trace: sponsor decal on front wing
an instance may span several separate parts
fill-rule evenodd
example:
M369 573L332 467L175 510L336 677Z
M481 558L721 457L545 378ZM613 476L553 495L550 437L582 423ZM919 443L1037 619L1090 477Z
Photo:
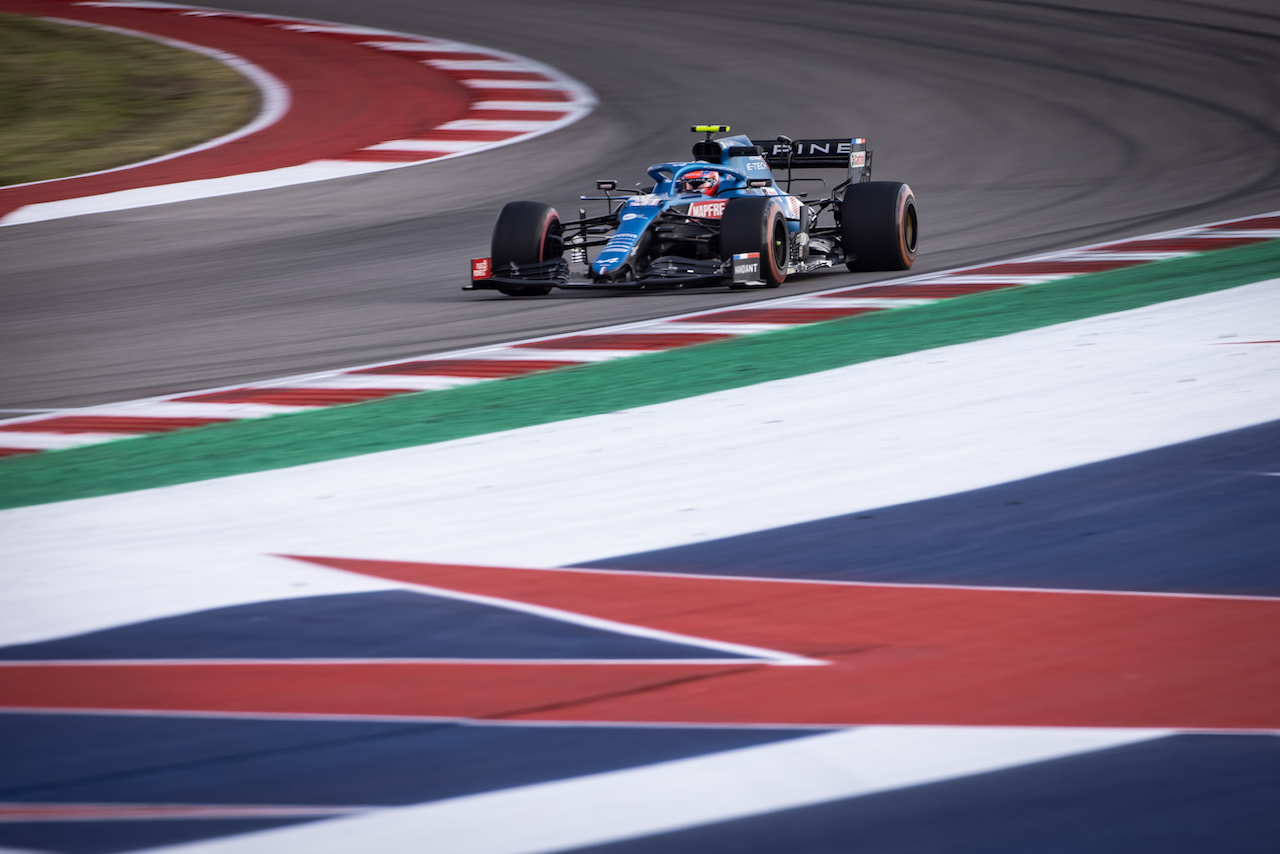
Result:
M490 258L472 259L472 279L477 280L489 278L491 274L491 270L492 266Z

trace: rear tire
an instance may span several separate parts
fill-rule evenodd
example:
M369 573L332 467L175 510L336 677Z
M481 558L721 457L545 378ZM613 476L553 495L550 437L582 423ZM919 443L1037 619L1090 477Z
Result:
M785 217L780 204L774 197L741 197L729 200L722 215L719 240L722 260L730 262L735 254L759 252L761 262L761 276L767 289L779 287L785 280L789 260L790 240ZM730 285L737 290L743 285Z
M563 255L562 226L556 210L542 203L527 201L515 201L504 206L495 224L491 242L491 256L494 274L499 275L511 262L519 265L540 263ZM502 293L513 296L539 296L548 294L553 289L549 286L512 287L501 288Z
M908 184L894 182L865 182L851 185L846 189L841 207L841 234L847 269L854 272L903 270L911 268L915 260L918 234L918 225L914 196Z

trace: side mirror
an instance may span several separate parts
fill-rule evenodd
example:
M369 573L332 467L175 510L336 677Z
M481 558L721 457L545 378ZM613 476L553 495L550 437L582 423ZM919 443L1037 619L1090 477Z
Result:
M749 179L747 182L748 187L755 189L761 189L770 186L772 182L770 179L757 178L755 179Z
M596 189L604 191L611 191L616 189L617 185L617 181L607 180L598 180L596 183Z

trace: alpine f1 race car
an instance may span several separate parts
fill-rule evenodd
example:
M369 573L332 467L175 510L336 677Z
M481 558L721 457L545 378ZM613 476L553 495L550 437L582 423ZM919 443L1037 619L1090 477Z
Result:
M536 201L516 201L504 205L494 226L490 258L473 259L471 282L464 290L488 289L514 296L546 295L554 288L658 289L688 287L777 288L789 277L843 264L851 271L905 270L914 263L918 229L914 195L906 183L870 181L872 154L863 138L754 141L743 135L712 139L712 134L730 131L728 126L698 125L691 130L707 135L693 146L694 161L655 164L647 170L653 186L619 190L616 181L596 181L600 196L581 196L584 201L605 201L608 213L590 218L581 208L576 221L564 222L554 208ZM824 198L807 202L807 193L792 193L793 183L824 182L819 178L793 178L793 169L847 169L847 177ZM787 177L776 179L773 172L784 170Z

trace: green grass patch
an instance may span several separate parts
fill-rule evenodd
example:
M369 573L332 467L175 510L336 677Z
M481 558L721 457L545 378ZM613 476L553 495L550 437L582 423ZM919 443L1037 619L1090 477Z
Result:
M932 348L970 342L1233 287L1280 276L1280 240L1263 244L1011 290L994 292L671 351L441 391L413 394L384 400L0 460L0 507L12 507L108 494L278 468L443 441L649 405L821 371Z
M205 55L164 45L146 39L16 15L0 15L0 186L70 176L126 165L183 149L242 127L254 118L260 103L257 89L239 73Z

